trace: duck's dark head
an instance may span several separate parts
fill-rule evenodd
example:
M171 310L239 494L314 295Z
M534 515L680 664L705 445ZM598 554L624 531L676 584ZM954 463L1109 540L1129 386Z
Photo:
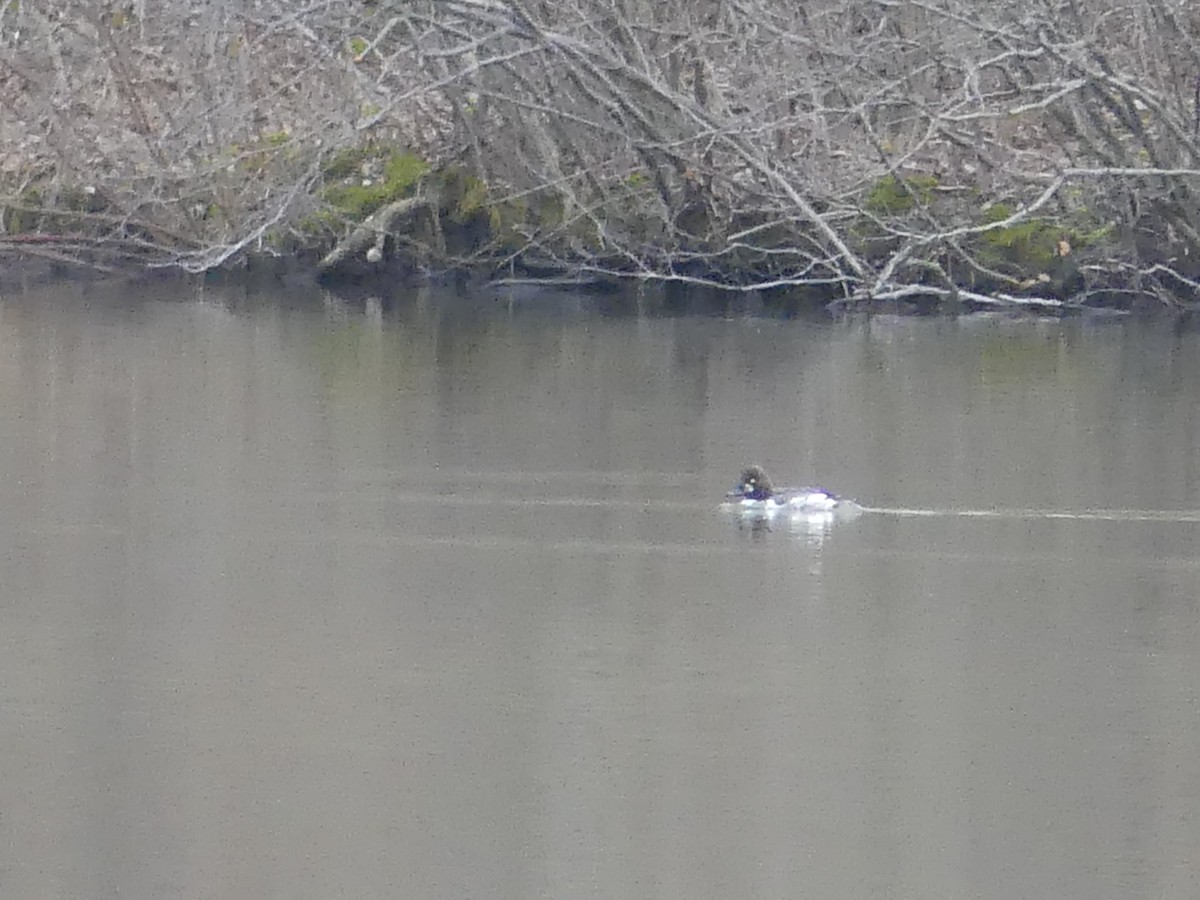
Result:
M774 492L769 479L764 469L757 465L747 466L742 470L738 484L730 496L745 500L764 501L770 498Z

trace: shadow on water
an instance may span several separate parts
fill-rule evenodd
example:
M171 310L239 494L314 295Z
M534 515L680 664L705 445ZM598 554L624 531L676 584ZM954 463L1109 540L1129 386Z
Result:
M822 304L808 301L794 292L741 292L692 287L679 283L641 285L631 282L628 286L593 290L563 286L517 283L493 284L452 279L414 287L403 291L374 289L366 285L346 285L327 296L349 304L378 303L385 310L402 308L431 293L436 293L438 305L459 314L476 315L495 307L510 313L555 313L612 317L764 317L784 320L798 318L825 322L831 317Z

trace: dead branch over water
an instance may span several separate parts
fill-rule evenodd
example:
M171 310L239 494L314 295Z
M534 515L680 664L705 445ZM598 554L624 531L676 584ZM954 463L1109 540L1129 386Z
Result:
M385 232L372 233L329 200L330 162L348 147L388 145L465 173L484 195L485 226L450 251L503 266L758 289L793 285L845 303L922 295L1010 302L1200 302L1200 140L1200 14L1185 0L999 0L993 4L958 0L392 0L333 3L67 0L50 6L0 1L0 188L5 244L109 264L122 255L148 265L211 269L250 251L277 251L353 235L352 247L383 256ZM463 211L463 198L423 180L412 187L413 208L431 206L434 229ZM87 225L87 241L31 244L29 234L61 236ZM381 177L364 157L362 182Z

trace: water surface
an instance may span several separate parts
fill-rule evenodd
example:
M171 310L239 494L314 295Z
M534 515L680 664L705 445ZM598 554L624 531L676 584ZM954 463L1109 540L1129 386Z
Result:
M1200 459L1200 338L1167 323L640 316L624 300L419 292L387 304L166 285L138 290L74 284L0 298L0 884L9 897L940 897L1181 898L1197 896L1200 715ZM762 462L779 480L819 480L880 510L838 528L762 527L723 516L716 504L744 462Z

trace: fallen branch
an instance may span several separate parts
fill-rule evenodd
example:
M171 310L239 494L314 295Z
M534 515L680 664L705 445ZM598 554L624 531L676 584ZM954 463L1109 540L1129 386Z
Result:
M318 271L324 274L332 273L344 267L351 261L361 257L372 264L382 260L382 249L387 236L396 232L398 224L406 220L414 220L417 215L423 213L428 216L438 244L437 250L444 255L445 248L437 205L427 196L419 196L402 199L389 204L376 211L357 227L319 262Z

